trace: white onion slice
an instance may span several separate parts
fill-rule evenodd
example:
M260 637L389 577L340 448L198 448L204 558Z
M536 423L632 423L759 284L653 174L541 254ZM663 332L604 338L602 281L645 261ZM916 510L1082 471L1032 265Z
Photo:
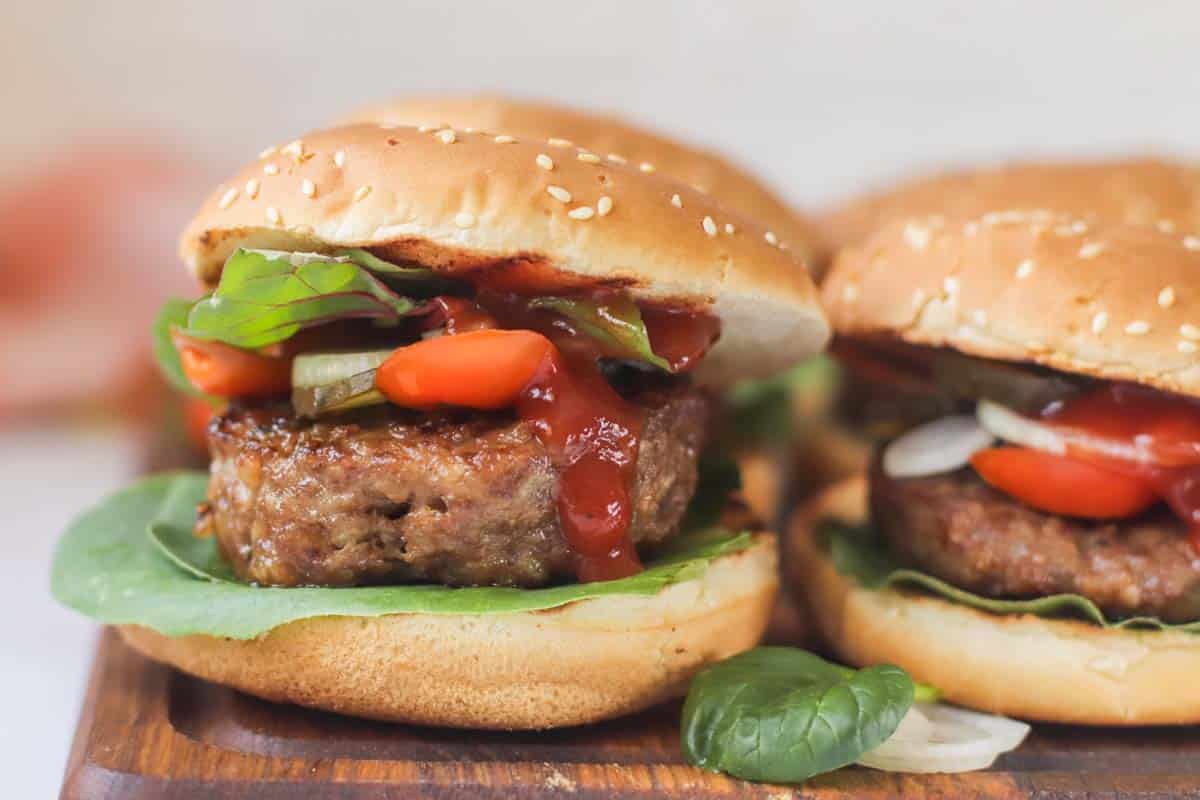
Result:
M893 772L932 773L948 773L984 769L992 765L998 756L1019 746L1031 729L1027 724L1003 717L971 711L942 704L914 704L894 734L880 746L860 757L857 764Z
M983 428L975 417L968 415L957 415L942 418L915 428L890 443L883 452L882 467L885 474L893 478L913 478L950 472L965 466L974 453L990 446L994 440L993 435Z
M1059 455L1066 454L1068 446L1112 458L1131 461L1154 461L1152 454L1129 444L1090 435L1079 431L1053 428L1026 417L1006 407L987 400L981 400L977 406L976 415L981 426L1000 439L1034 449Z

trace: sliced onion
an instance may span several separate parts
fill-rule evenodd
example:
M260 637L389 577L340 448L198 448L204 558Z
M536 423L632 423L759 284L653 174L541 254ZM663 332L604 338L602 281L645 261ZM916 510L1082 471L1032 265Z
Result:
M1074 430L1054 428L1020 414L1006 407L987 400L978 402L976 414L981 426L1000 439L1034 449L1059 455L1067 454L1068 447L1117 459L1142 462L1154 461L1153 455L1130 444L1098 437Z
M914 704L894 734L886 742L858 759L860 765L893 772L932 773L949 773L984 769L992 765L998 756L1019 746L1031 729L1027 724L1004 717L976 712L941 704Z
M882 461L883 472L893 478L913 478L950 472L965 466L974 453L990 446L994 440L993 435L984 429L975 417L968 415L956 415L942 418L913 429L889 444L884 451Z

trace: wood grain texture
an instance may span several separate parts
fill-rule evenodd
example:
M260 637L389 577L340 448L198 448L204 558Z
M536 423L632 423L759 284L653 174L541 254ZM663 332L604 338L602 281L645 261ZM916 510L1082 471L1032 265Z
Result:
M855 768L820 777L799 788L749 784L686 766L678 748L678 706L664 707L629 719L586 728L537 733L484 733L423 729L354 720L326 713L269 704L191 678L140 657L108 629L102 634L63 789L63 798L369 798L534 797L609 798L839 798L944 797L1056 798L1200 796L1200 739L1193 730L1153 729L1126 731L1040 726L1027 744L988 771L958 776L909 776Z

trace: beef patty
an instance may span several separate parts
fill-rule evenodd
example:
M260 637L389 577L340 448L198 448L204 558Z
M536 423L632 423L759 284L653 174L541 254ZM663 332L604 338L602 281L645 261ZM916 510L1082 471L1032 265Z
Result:
M1200 619L1200 559L1188 540L1186 526L1164 508L1131 519L1112 522L1077 520L1037 511L988 486L970 469L933 477L897 480L885 476L877 463L871 476L871 513L897 556L917 568L964 589L990 597L1027 598L1070 592L1090 598L1109 616L1151 615L1173 623Z
M574 575L573 563L557 515L558 472L528 423L500 413L420 414L387 405L317 422L295 419L286 408L234 410L216 419L208 430L212 461L208 499L197 524L198 535L215 534L221 551L240 577L268 586L320 585L339 586L424 581L453 585L499 585L535 587ZM637 545L659 544L675 532L697 484L697 463L708 422L707 398L694 389L651 390L633 399L647 410L631 497L633 512L630 535Z

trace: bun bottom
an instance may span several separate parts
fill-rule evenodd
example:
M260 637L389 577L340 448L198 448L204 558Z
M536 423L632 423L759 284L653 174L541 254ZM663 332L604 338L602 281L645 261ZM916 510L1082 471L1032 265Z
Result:
M846 662L859 666L887 662L904 668L917 681L936 686L951 703L1009 716L1050 722L1118 726L1200 723L1200 635L1181 632L1107 629L1080 621L1045 619L1031 615L995 615L922 594L893 589L870 590L841 575L815 541L814 528L823 516L861 522L866 516L867 481L860 476L835 485L798 510L791 520L784 544L784 573L790 588L809 605L813 623Z
M750 548L715 560L701 577L669 586L656 595L595 598L544 611L488 615L397 614L378 617L323 617L287 623L256 639L243 641L200 635L171 638L144 627L120 626L124 640L142 654L196 676L269 700L387 721L475 729L543 729L589 723L633 713L684 693L691 677L704 666L755 646L765 631L778 588L776 536L760 533Z

